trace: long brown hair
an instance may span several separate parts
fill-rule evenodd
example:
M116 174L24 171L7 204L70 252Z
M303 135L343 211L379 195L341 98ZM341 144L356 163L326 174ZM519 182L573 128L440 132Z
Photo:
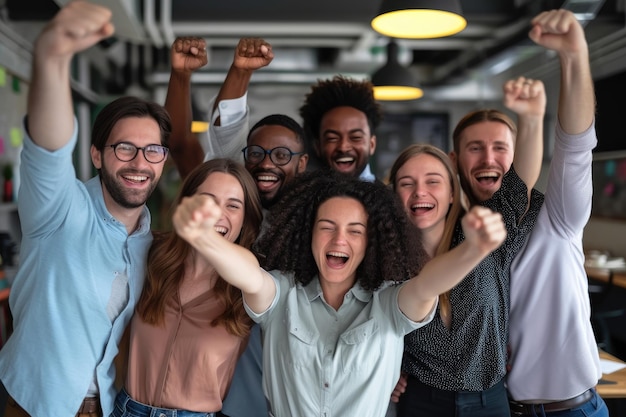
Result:
M185 261L192 252L192 247L174 232L157 233L148 254L146 278L140 299L137 304L136 311L147 324L159 325L163 323L166 304L179 289L185 274ZM235 243L250 249L257 237L262 219L261 206L257 189L253 179L242 165L227 159L214 159L198 166L187 176L175 200L173 207L178 206L184 197L192 196L211 173L220 172L234 176L240 183L244 192L244 201L245 213L241 232ZM244 309L241 291L237 288L232 286L220 277L216 282L214 289L216 295L225 306L225 311L210 324L214 326L223 325L229 333L238 336L247 336L251 323Z
M461 201L460 183L457 176L450 159L441 149L429 144L414 144L406 148L396 159L390 171L390 183L395 191L397 191L397 172L410 160L419 155L426 154L434 157L440 161L444 166L447 172L453 196L453 200L447 212L444 227L444 232L435 252L435 256L442 254L450 250L455 229L457 223L464 213ZM443 315L449 315L451 310L449 291L439 296L439 308Z

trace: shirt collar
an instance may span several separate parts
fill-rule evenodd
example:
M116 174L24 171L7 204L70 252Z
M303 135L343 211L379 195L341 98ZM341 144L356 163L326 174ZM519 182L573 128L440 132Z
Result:
M370 168L369 162L359 176L360 179L364 181L370 182L374 182L376 179Z
M307 285L302 287L306 295L310 303L317 298L321 298L323 294L318 275ZM354 297L363 302L369 302L372 297L372 292L364 289L358 282L347 292L352 293Z
M100 176L97 175L85 182L85 186L93 201L97 215L106 222L117 225L126 231L125 225L110 214L104 201L102 185ZM143 235L151 233L151 216L149 210L145 204L144 205L138 223L137 229L131 234L136 235Z

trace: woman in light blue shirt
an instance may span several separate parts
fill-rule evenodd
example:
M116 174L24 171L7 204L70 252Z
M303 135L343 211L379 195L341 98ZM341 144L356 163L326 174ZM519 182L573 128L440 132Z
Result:
M474 208L464 219L465 241L453 250L432 260L416 275L423 262L423 251L414 239L420 235L410 224L393 192L380 183L371 183L329 172L307 174L296 180L272 212L270 228L257 245L263 270L253 253L225 240L213 229L221 210L210 197L196 196L184 199L174 215L175 230L212 263L223 278L242 290L247 311L253 319L261 324L264 341L264 387L273 416L349 415L370 416L385 416L390 395L398 378L403 346L403 336L429 322L434 314L438 296L455 285L490 252L501 244L506 234L500 215L482 207Z

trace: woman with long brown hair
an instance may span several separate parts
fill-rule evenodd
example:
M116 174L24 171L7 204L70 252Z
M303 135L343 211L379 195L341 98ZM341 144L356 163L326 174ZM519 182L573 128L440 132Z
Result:
M195 249L173 231L156 235L147 259L147 275L130 329L129 365L125 386L117 395L113 417L129 416L172 415L172 409L179 416L212 416L220 410L239 356L245 346L251 323L243 307L241 291L221 278L211 263L197 253ZM184 182L173 207L178 206L183 198L198 195L209 195L222 210L222 214L213 229L226 240L249 249L257 236L262 218L260 200L253 179L243 166L226 159L215 159L204 163L191 172Z

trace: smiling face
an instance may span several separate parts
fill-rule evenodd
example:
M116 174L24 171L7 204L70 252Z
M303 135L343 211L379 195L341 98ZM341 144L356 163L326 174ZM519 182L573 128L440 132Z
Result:
M367 245L367 226L368 216L362 204L353 198L345 197L333 197L321 204L318 209L313 229L312 242L312 252L319 271L319 278L323 289L331 289L346 293L356 282L356 270L363 260Z
M376 137L372 135L365 113L353 107L341 106L332 109L325 113L321 120L320 131L320 137L316 144L316 148L319 155L330 168L338 172L354 176L359 176L367 166L370 156L374 154L376 143Z
M463 189L472 196L473 202L481 202L489 199L501 187L502 178L512 165L514 153L514 141L513 134L506 124L492 121L485 121L466 127L460 135L458 155L452 152L451 156L457 167Z
M441 239L445 225L445 220L453 200L453 191L449 174L444 164L434 156L423 153L410 158L396 173L395 188L396 192L400 197L405 210L413 224L425 232L438 234L437 239Z
M276 200L285 185L289 183L298 174L305 171L308 159L308 155L293 155L289 163L285 165L279 166L275 165L271 160L270 156L266 155L264 159L258 164L253 164L246 162L245 166L255 180L263 206L268 209ZM252 132L248 141L248 146L253 145L260 146L266 150L270 150L279 147L283 147L287 148L293 152L303 152L303 144L299 142L294 132L284 126L278 125L263 125Z
M126 117L116 122L102 151L97 150L94 146L90 147L93 165L100 171L106 205L113 216L122 209L133 209L143 206L155 188L162 173L165 160L155 164L148 162L145 158L142 151L138 151L137 155L132 161L122 162L116 157L113 149L109 146L122 142L127 142L139 147L144 147L150 145L161 145L161 132L158 124L152 117Z
M203 194L212 196L218 205L222 210L222 216L215 225L215 230L231 242L237 241L243 225L245 212L244 193L243 189L239 181L235 176L221 172L214 172L209 174L202 184L198 188L196 194Z

